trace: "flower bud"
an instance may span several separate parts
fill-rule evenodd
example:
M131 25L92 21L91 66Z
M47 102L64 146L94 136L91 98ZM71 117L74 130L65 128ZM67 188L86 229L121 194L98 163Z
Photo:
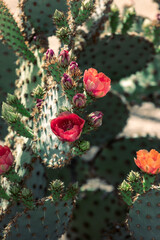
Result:
M63 22L65 22L65 17L64 13L56 9L54 15L53 14L53 19L56 25L60 26L59 27L63 26Z
M75 75L76 71L80 68L78 68L78 63L74 61L73 60L70 64L68 69L71 74Z
M54 193L55 192L63 192L64 188L64 183L61 181L57 179L55 180L50 183L50 188L48 189Z
M158 13L157 15L157 19L160 23L160 13Z
M10 186L9 192L10 192L11 197L15 200L17 200L19 197L19 195L21 188L17 183L16 185Z
M96 111L88 115L88 117L87 117L89 122L92 126L96 128L101 126L102 125L102 121L103 113L99 111Z
M127 179L129 182L134 182L139 180L140 178L140 174L137 172L131 171L128 176Z
M35 99L39 99L38 100L43 98L46 91L45 88L41 87L43 86L37 85L38 86L34 89L32 94Z
M36 106L39 107L40 107L43 101L42 99L36 99Z
M23 188L21 194L22 197L26 198L30 198L32 195L32 194L31 190L27 189L28 188Z
M88 141L83 140L83 142L82 140L79 144L79 147L81 151L86 151L90 149L90 142Z
M48 61L52 60L52 59L54 55L54 51L52 49L48 49L46 53L46 60L50 60Z
M56 36L60 39L63 44L67 44L68 46L69 42L71 31L69 27L70 26L65 26L67 27L62 27L57 30L56 32Z
M13 163L13 156L11 152L9 147L5 146L4 147L0 145L0 174L4 174L5 173L9 170Z
M124 191L131 191L132 189L130 184L124 180L119 187L119 190Z
M68 75L65 73L64 72L62 79L61 80L62 84L65 89L71 89L73 87L74 83L73 79Z
M73 97L72 101L73 105L78 108L83 108L85 106L86 102L86 96L82 93L78 93Z
M67 67L65 66L69 65L70 58L69 53L67 50L62 50L60 54L59 55L59 62L62 66Z

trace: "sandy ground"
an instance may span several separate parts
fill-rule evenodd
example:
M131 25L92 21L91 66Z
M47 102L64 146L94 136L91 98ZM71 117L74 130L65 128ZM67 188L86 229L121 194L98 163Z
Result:
M126 126L124 129L123 133L128 136L136 136L138 135L143 136L147 134L160 137L160 110L157 108L151 103L144 103L141 107L135 106L132 109L130 113L130 117ZM127 5L134 4L135 6L136 12L140 15L153 19L155 19L155 17L158 11L158 5L151 0L114 0L114 1L120 8L122 12L123 5ZM17 13L17 8L18 0L5 0L11 10L11 11L16 17ZM49 39L51 48L53 45L54 40L51 38Z

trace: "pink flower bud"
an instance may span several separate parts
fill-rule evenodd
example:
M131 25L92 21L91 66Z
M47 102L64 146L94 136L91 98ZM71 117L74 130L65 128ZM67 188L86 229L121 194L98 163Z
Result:
M13 162L13 156L11 152L9 147L5 146L4 147L0 145L0 174L2 174L8 171L11 166L12 166Z
M103 113L99 111L96 111L88 115L88 117L87 117L90 124L91 125L96 128L101 126L102 125L102 121Z
M54 51L52 49L48 49L46 53L46 60L50 60L48 61L52 60L52 59L54 55Z
M160 13L158 13L157 15L157 19L160 23Z
M40 107L43 101L42 99L36 99L36 106L39 107Z
M63 67L64 65L64 67L68 65L70 60L69 52L66 50L62 50L60 54L59 55L59 62Z
M82 93L78 93L73 97L72 101L74 106L78 108L83 108L85 106L86 102L86 96Z
M61 80L62 84L65 89L71 89L73 87L74 83L73 79L68 75L65 73L64 72L62 79Z
M68 69L70 73L74 75L75 74L77 69L80 69L78 67L78 63L77 63L74 61L73 60L70 64Z

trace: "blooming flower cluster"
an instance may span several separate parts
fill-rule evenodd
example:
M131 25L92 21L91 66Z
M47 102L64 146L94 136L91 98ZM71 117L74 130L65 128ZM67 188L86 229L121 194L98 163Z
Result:
M51 127L52 131L55 135L59 137L60 140L65 141L72 142L76 140L80 137L85 121L77 115L73 113L64 112L64 113L60 115L56 118L51 121ZM110 79L107 77L102 73L98 74L96 70L91 68L91 69L85 71L83 80L86 91L90 94L97 98L105 96L110 89ZM75 106L80 108L85 106L86 100L85 95L80 93L77 93L73 98L73 104L75 104ZM102 115L104 115L100 112L95 112L99 114L98 116L94 114L89 118L94 118L94 123L96 120L96 127L101 125L102 123Z
M77 85L78 87L77 81L79 81L81 73L77 63L74 60L73 62L70 53L66 50L62 50L58 58L58 63L64 70L61 80L61 84L65 94L69 94L68 96L75 110L82 109L92 100L103 97L107 94L111 87L111 82L110 78L103 73L98 73L96 69L92 68L85 70L83 78L83 92L75 92ZM56 118L51 120L50 126L53 133L62 141L73 142L80 138L85 122L86 121L76 114L67 111L62 113ZM88 115L87 120L88 124L94 128L96 128L102 125L102 119L103 113L99 112L100 111L96 111ZM46 61L54 56L54 52L50 49L46 53ZM82 113L82 110L79 111Z
M160 173L160 153L153 149L149 152L146 150L142 149L137 152L137 158L135 158L135 162L138 167L143 171L149 174L156 174Z

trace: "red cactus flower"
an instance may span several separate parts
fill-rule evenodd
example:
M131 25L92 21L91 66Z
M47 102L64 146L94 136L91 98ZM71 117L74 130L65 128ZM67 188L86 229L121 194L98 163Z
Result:
M88 93L89 94L96 98L100 98L105 96L110 89L111 87L111 82L110 78L109 78L103 73L102 72L98 73L96 69L92 68L85 70L84 75L83 81L85 88Z
M134 160L137 166L143 171L149 174L155 174L160 173L160 153L153 149L149 152L146 150L142 149L137 152L137 159L135 158Z
M52 120L51 121L51 129L54 134L62 141L72 142L76 141L80 137L85 121L77 115L73 113L67 112L63 112L56 118Z
M11 166L13 163L13 156L11 152L9 147L5 146L4 147L0 145L0 174L2 174L8 171Z

